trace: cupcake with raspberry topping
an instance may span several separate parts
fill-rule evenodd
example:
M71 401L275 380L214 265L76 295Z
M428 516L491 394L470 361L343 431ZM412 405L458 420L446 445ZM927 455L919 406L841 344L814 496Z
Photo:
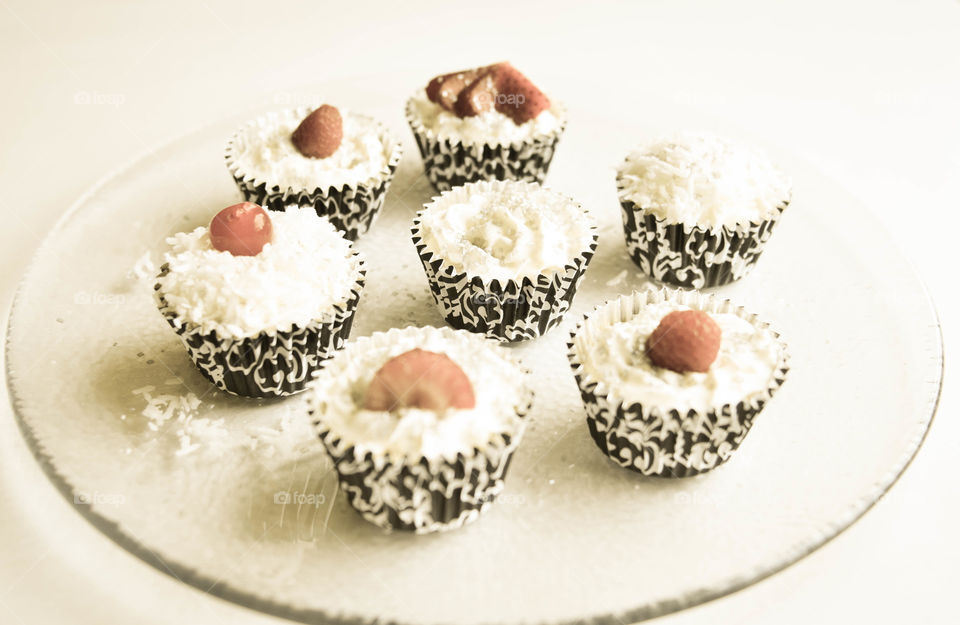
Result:
M788 358L785 344L765 321L726 300L696 292L665 289L624 295L597 308L572 332L568 355L585 406L590 434L601 451L617 464L647 476L682 477L703 473L728 460L744 439L759 413L786 379Z
M508 351L482 337L446 328L412 327L377 333L351 341L316 376L308 396L309 409L318 433L338 472L340 486L352 506L369 522L388 530L405 530L423 533L453 529L480 517L502 490L512 454L521 441L533 395L525 383L526 372Z
M447 322L453 327L479 333L503 341L520 341L539 337L560 322L572 303L578 286L596 249L598 234L592 218L575 200L534 183L512 181L473 182L444 193L425 206L414 221L413 240L427 276L434 298Z
M229 139L226 149L227 167L245 199L273 210L281 210L290 205L312 207L318 215L326 217L351 240L355 240L369 229L377 216L402 155L400 143L383 125L369 117L324 104L316 109L300 108L270 112L245 124Z
M488 66L445 74L436 77L407 101L406 115L422 156L426 175L436 189L441 192L466 183L483 180L516 180L543 183L566 122L566 111L561 105L552 101L532 82L509 63L503 62Z
M668 285L698 289L726 284L744 277L757 262L791 196L791 182L758 149L710 134L681 133L675 136L650 142L631 153L618 169L617 184L628 251L635 263L649 276Z
M276 397L303 391L312 374L347 340L364 281L364 264L347 239L325 219L318 218L312 209L291 207L285 212L267 211L254 203L243 203L220 210L208 226L172 236L154 290L160 312L179 336L200 372L221 390L245 397Z

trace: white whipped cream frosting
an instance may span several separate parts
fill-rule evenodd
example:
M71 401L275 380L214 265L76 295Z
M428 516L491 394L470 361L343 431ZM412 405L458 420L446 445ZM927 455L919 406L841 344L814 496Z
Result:
M635 402L668 410L674 408L682 412L691 409L703 412L728 404L734 404L766 391L777 369L783 347L771 329L757 326L734 313L708 313L721 329L722 334L719 355L706 373L690 372L680 373L654 365L645 353L646 339L668 313L678 310L690 310L688 306L669 301L647 304L634 317L619 321L598 319L578 343L577 353L585 373L593 379L602 383L610 394L628 403Z
M169 266L169 273L160 280L161 292L169 306L182 319L202 327L204 332L216 331L222 338L240 338L253 336L263 331L289 331L294 324L302 326L333 313L333 307L348 300L359 276L360 261L345 238L327 219L317 216L313 208L288 207L286 212L268 211L273 230L273 239L256 256L235 256L229 252L216 250L211 244L208 227L200 227L190 232L179 233L166 240L170 247L163 259Z
M310 400L318 420L347 443L356 447L358 455L369 452L395 460L406 458L415 463L420 457L454 459L458 453L469 455L474 448L482 448L496 436L521 432L525 424L515 410L529 398L524 380L525 374L506 349L480 336L447 328L407 327L351 340L326 366L312 384ZM472 383L476 400L475 408L434 411L413 408L401 408L391 412L362 409L367 390L375 373L391 358L416 348L445 354L460 366Z
M534 183L510 181L483 182L466 184L449 191L436 198L420 213L421 235L427 249L459 271L480 276L486 280L514 280L557 272L590 247L594 234L593 224L584 211L574 200Z
M234 167L243 175L267 183L268 188L275 185L283 189L309 190L357 184L376 177L385 169L396 147L375 120L340 108L343 125L343 137L341 145L331 156L324 158L308 157L299 152L292 142L291 136L301 122L313 109L304 107L270 112L241 127L231 140L228 152L232 157Z
M428 99L425 90L420 90L408 100L407 110L423 127L429 135L441 139L450 139L470 144L507 144L531 140L535 137L550 134L558 131L562 128L565 118L565 112L559 104L552 103L551 108L543 111L535 118L518 125L510 117L495 110L488 111L475 116L460 117Z
M764 219L776 212L777 207L790 199L791 183L787 176L771 164L765 155L757 149L709 134L682 133L672 137L653 141L632 151L618 170L621 197L629 199L642 209L670 222L710 228L743 224Z

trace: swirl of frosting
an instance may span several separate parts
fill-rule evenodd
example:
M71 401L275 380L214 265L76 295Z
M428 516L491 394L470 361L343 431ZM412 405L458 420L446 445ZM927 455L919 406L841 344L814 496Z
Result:
M460 271L486 279L515 280L559 271L590 246L593 234L591 221L580 206L570 198L533 183L504 181L472 183L441 195L421 213L421 231L427 248Z

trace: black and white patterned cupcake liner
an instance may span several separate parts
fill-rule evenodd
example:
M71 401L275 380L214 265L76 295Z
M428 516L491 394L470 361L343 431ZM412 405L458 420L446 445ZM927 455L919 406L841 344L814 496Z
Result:
M734 404L725 404L703 412L692 409L685 412L625 401L610 393L603 382L592 378L585 370L579 353L587 337L598 328L631 319L647 305L670 301L714 314L729 313L744 319L759 329L769 329L769 324L727 300L692 291L662 289L658 291L635 292L604 303L587 316L572 333L568 348L568 356L587 414L587 423L592 439L604 454L617 464L647 476L670 477L686 477L706 472L727 461L743 441L761 410L785 381L789 368L787 350L778 333L771 331L780 343L780 357L772 372L767 388Z
M626 196L618 178L618 189L627 249L632 259L647 275L661 283L689 289L700 289L728 284L745 276L754 266L761 254L789 200L785 201L766 219L733 226L708 228L667 221L642 208Z
M349 240L354 241L369 230L382 208L387 191L402 157L401 145L385 126L375 121L380 142L391 151L385 167L374 176L361 182L309 189L283 188L269 180L262 179L242 170L237 163L239 149L237 143L242 134L242 129L233 135L228 141L225 152L226 165L245 200L256 203L268 209L281 211L290 205L313 208L317 214L330 220ZM311 107L302 107L294 110L296 115L304 117L311 112ZM263 123L261 118L247 123L245 127Z
M526 416L532 404L533 392L525 387L522 397L515 408L516 424L512 429L494 434L483 448L476 447L451 459L419 457L395 459L367 450L359 454L356 446L344 440L323 418L325 408L321 393L311 395L308 401L310 416L338 474L340 487L350 504L364 519L385 530L411 531L420 534L453 530L475 520L488 509L502 491L513 454L520 443L526 426ZM389 340L389 334L399 329L372 335L369 340ZM423 328L430 331L455 332L445 328ZM525 375L530 374L510 355Z
M294 325L290 331L264 331L252 337L238 338L222 338L214 331L204 332L199 325L183 320L166 301L162 289L162 278L170 272L167 264L162 265L154 291L154 297L161 313L180 338L192 360L203 376L220 389L234 395L253 398L267 398L291 395L303 391L315 372L342 346L349 336L365 278L362 260L358 259L359 265L358 277L347 299L342 303L333 307L329 313L304 326Z
M449 137L442 138L434 135L426 129L413 109L411 98L406 107L406 117L416 140L423 162L426 176L437 191L443 192L470 182L500 180L512 180L542 183L545 179L557 145L566 127L565 110L558 109L563 119L560 127L552 132L538 135L528 140L508 143L465 143Z
M534 280L527 276L519 280L485 280L479 276L460 271L428 247L423 238L421 228L421 211L413 221L412 238L428 279L432 294L446 322L452 327L478 333L504 342L517 342L538 338L560 323L572 304L578 287L597 248L598 236L595 226L591 226L592 242L560 270L549 274L540 274ZM480 190L495 189L500 182L484 183L472 184ZM462 187L451 192L469 193L469 188Z
M475 449L469 455L459 454L454 461L444 459L431 462L425 458L409 463L395 463L369 453L358 455L353 446L345 444L329 431L321 431L320 437L338 472L340 486L352 507L368 521L386 530L402 530L425 533L455 529L477 519L491 504L503 489L505 476L520 438L503 435L491 441L483 450Z

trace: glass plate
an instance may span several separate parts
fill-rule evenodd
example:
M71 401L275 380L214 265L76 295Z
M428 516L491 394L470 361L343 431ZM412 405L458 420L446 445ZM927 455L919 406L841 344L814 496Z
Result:
M279 401L246 401L221 394L201 378L151 300L152 280L136 280L129 272L146 251L158 261L166 235L205 224L218 209L239 199L222 160L225 140L245 115L177 139L107 179L80 200L43 243L17 294L8 330L8 381L23 434L56 487L99 529L143 560L206 592L258 610L308 622L428 624L630 622L695 605L758 581L811 552L855 521L891 486L918 450L932 418L939 393L942 361L938 320L920 281L864 206L813 167L774 148L776 159L795 179L795 196L755 271L741 282L718 291L773 322L791 345L791 375L730 462L701 477L678 480L644 479L608 462L590 440L577 390L564 353L570 329L582 315L604 301L648 284L626 256L612 170L635 140L649 133L703 122L668 102L644 101L642 119L592 110L587 96L570 105L570 122L547 183L578 198L602 224L599 248L565 323L540 340L514 348L534 372L537 395L527 436L517 453L501 500L478 522L455 532L426 536L383 533L357 516L338 493L327 461L307 422L302 396ZM375 87L338 88L338 103L386 102L381 108L356 106L385 120L404 140L406 153L379 220L358 245L368 261L368 279L354 327L354 337L396 326L442 324L408 233L415 212L432 195L402 116L402 97L370 99ZM144 386L161 408L191 392L201 401L190 422L145 418Z

